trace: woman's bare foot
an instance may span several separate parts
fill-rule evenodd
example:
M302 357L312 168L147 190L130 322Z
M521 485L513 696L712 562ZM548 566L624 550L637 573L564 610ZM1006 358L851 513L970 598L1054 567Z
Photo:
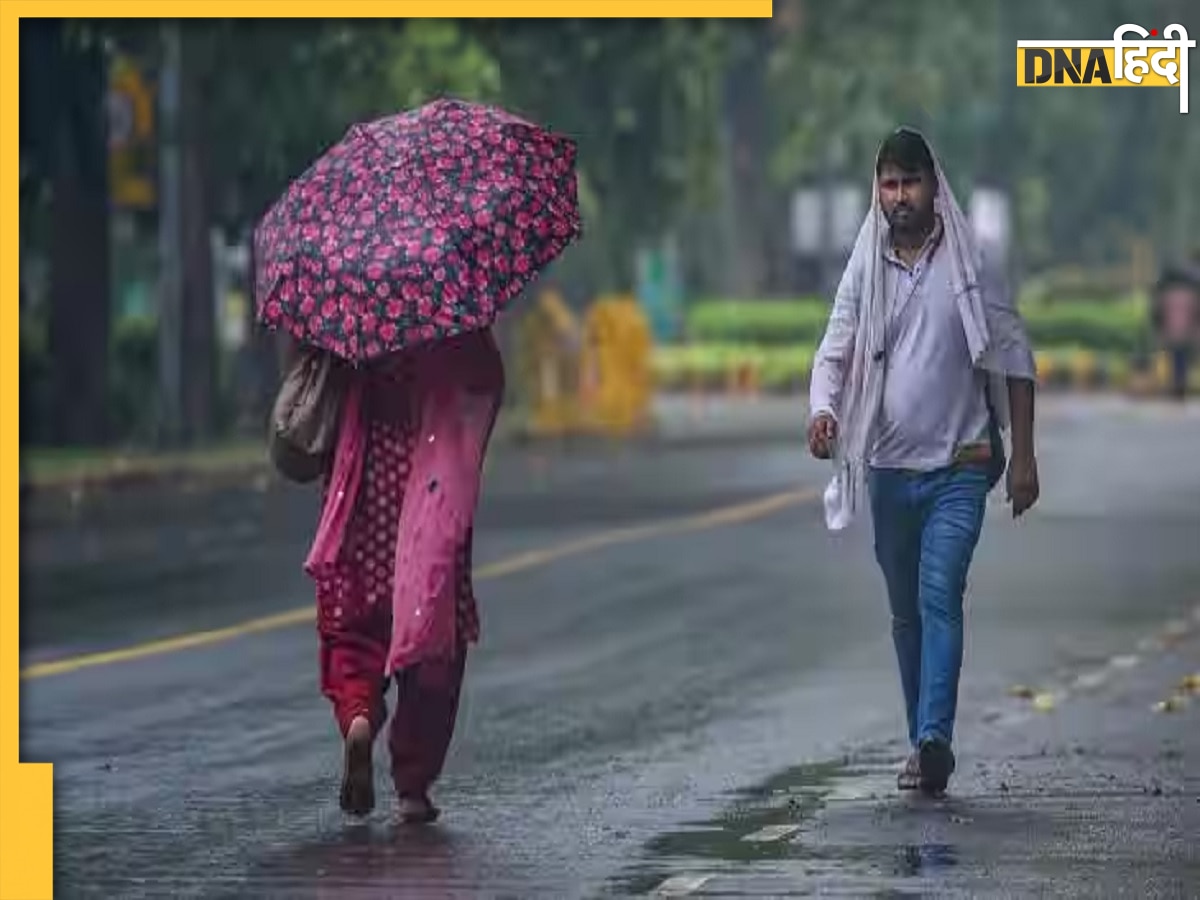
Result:
M373 810L375 801L374 794L372 757L372 734L369 721L363 715L354 718L347 732L344 745L344 768L340 796L341 809L351 815L366 816Z
M399 813L400 821L405 824L428 824L436 821L441 812L432 805L427 795L418 796L400 796L399 801Z

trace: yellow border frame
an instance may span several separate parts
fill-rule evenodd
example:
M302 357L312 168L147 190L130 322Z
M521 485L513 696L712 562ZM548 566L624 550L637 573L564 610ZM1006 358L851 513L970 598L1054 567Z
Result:
M325 0L184 0L175 3L135 0L1 0L0 5L0 190L3 200L0 233L0 269L7 287L2 319L11 350L3 383L4 462L11 474L3 486L3 600L0 604L0 900L40 900L53 896L53 765L19 762L19 347L18 267L19 263L19 19L40 17L209 18L215 17L314 18L333 12L338 18L447 17L497 17L497 0L444 0L440 3L379 0L345 0L335 5ZM770 18L773 0L576 0L569 4L547 0L508 0L503 5L504 18L560 18L566 10L581 18Z

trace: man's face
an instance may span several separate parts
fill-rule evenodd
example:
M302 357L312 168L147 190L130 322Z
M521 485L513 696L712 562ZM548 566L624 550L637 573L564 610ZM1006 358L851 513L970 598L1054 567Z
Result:
M911 172L903 170L893 164L885 164L878 175L878 188L880 205L889 224L899 231L921 230L933 222L935 185L929 174L922 171Z

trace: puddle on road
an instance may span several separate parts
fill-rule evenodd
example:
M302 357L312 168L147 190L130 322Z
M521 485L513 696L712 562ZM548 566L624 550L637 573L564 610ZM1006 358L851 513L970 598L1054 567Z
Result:
M644 848L650 859L695 858L732 862L785 858L790 854L788 839L744 840L773 828L798 824L821 807L823 797L833 790L833 781L842 771L841 763L824 763L791 769L760 784L728 793L731 803L718 817L711 821L691 824L651 839Z
M711 888L716 890L722 874L757 879L780 875L781 869L811 877L816 882L853 874L878 883L862 889L870 896L896 896L895 885L885 888L880 882L896 879L918 879L934 876L959 864L959 849L945 838L945 830L968 826L971 820L950 800L929 800L910 795L898 798L895 789L896 758L880 750L855 757L794 767L753 786L726 793L724 808L710 820L690 823L654 837L644 845L642 858L609 883L613 894L620 896L647 896L669 878L678 875L714 876ZM872 840L846 845L832 845L822 838L818 814L834 805L855 809L866 833L900 816L911 821L912 831L906 826L908 840L891 844Z
M794 767L760 783L724 794L729 801L724 810L711 820L688 824L652 838L643 848L644 860L613 881L613 888L620 896L644 895L652 891L667 878L685 869L709 872L737 864L794 858L796 851L791 826L800 826L821 808L825 796L833 792L836 780L848 774L842 760ZM752 839L759 834L765 839Z

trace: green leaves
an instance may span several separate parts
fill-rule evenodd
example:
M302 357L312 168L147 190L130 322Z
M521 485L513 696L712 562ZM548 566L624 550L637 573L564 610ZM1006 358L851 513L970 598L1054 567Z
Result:
M355 121L391 114L446 93L477 100L496 100L501 88L500 67L484 46L455 20L405 20L401 22L264 22L241 20L210 25L203 53L192 61L205 66L211 90L206 108L208 134L214 155L214 180L239 188L240 202L232 214L235 219L255 218L280 191Z
M482 44L463 30L455 20L433 20L417 19L408 21L401 32L388 34L385 43L386 100L396 108L412 108L442 95L454 95L468 100L489 101L497 98L501 88L501 72L498 64Z
M475 22L469 26L496 60L503 75L501 98L507 105L574 137L579 143L581 181L587 183L587 239L569 255L589 258L586 266L597 279L596 289L627 289L633 250L642 241L656 240L685 210L713 201L720 157L717 142L722 79L727 51L727 22L698 20L594 21L578 20L540 20L527 22Z

